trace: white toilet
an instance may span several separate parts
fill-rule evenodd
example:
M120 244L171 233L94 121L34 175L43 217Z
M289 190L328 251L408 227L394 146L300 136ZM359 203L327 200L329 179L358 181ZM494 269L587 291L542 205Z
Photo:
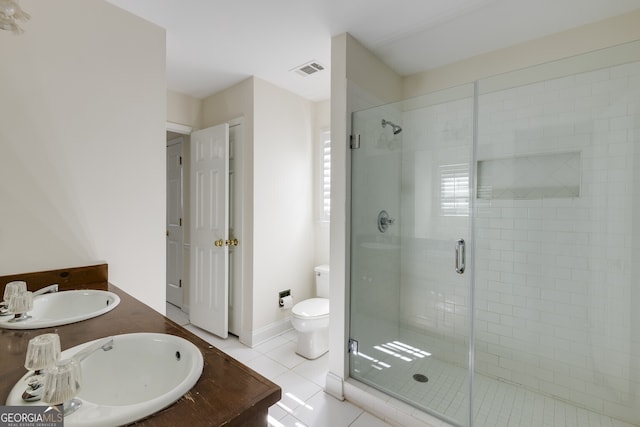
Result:
M302 301L294 305L292 309L292 324L294 328L298 333L297 346L296 353L308 359L316 359L328 351L329 345L328 337L329 333L329 265L321 265L314 268L315 273L316 297Z

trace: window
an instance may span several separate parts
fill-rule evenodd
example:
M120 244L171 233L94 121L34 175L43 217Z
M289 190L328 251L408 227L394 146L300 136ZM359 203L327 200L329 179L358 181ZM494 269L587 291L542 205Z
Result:
M442 165L440 170L441 184L441 188L440 192L441 196L441 211L444 216L468 216L469 202L469 164L454 164L452 165Z
M329 130L321 131L320 140L320 157L321 161L320 174L320 209L319 216L321 222L329 222L330 218L330 209L331 203L330 199L331 183L331 139Z

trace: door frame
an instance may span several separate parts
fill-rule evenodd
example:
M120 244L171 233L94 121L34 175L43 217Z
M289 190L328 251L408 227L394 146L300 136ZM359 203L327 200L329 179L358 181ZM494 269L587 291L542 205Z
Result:
M185 215L188 211L185 212L185 205L184 201L185 191L185 172L184 168L186 165L185 160L185 151L188 147L189 140L182 140L183 169L181 183L183 228L182 226L183 244L179 251L182 257L183 270L182 273L182 289L183 299L182 304L179 308L184 312L188 313L189 308L188 299L188 280L186 276L188 273L184 267L185 263L185 249L188 245L184 231L187 224L185 224ZM191 133L193 129L191 126L187 126L171 122L165 122L165 149L167 149L169 140L166 137L166 132L172 132L188 137ZM166 171L166 165L165 168L165 183L167 178ZM168 254L165 254L165 264L167 259ZM165 293L166 291L166 282L165 284ZM165 201L165 205L169 202ZM166 299L166 292L165 294L165 301Z
M240 117L228 121L230 135L230 156L233 161L230 171L233 175L230 179L230 234L234 234L229 238L236 238L241 243L236 247L232 248L230 252L229 306L229 332L239 337L241 342L245 342L245 334L243 326L245 324L244 315L247 311L248 298L244 293L244 261L248 255L246 248L246 236L244 232L245 209L243 196L245 171L243 150L245 146L245 134L244 119Z
M167 210L166 225L167 229L166 262L167 267L166 282L166 301L182 310L184 303L182 283L184 278L184 240L185 236L183 220L184 214L184 187L183 164L185 140L185 135L180 135L167 140L167 163L166 167L167 173L167 198L166 202ZM169 192L170 183L175 192ZM172 173L170 181L170 161ZM173 218L168 214L173 211ZM173 193L172 200L168 198Z
M244 285L245 280L244 265L249 265L246 261L250 255L250 242L245 231L247 229L244 192L246 171L245 162L246 138L245 117L238 117L227 121L231 132L240 129L235 142L235 159L234 172L236 176L234 188L231 189L234 207L234 212L238 215L234 221L234 236L240 240L240 245L234 249L236 253L230 286L235 301L240 300L239 308L240 314L236 309L233 331L239 338L240 342L247 344L251 342L251 336L250 331L246 330L246 325L250 324L252 310L250 288ZM183 226L189 219L190 209L188 195L185 189L190 171L189 162L183 161ZM189 268L183 268L183 302L182 311L189 314L189 295L190 285ZM166 121L165 130L188 136L195 130L192 126ZM190 239L185 234L183 253L188 257L190 256ZM183 145L183 155L185 159L190 158L190 138ZM184 266L190 266L190 259L184 259Z

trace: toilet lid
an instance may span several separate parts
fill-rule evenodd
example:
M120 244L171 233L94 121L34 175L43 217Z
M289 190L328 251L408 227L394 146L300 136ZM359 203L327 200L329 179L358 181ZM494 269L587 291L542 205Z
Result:
M308 318L325 316L329 314L329 299L325 298L312 298L300 302L294 305L292 309L292 313L297 316Z

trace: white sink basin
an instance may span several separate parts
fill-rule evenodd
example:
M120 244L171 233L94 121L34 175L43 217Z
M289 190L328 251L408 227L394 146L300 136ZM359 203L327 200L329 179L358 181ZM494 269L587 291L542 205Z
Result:
M159 411L175 402L192 388L200 377L203 367L203 358L199 349L189 341L173 335L153 333L135 333L113 336L113 349L106 351L99 349L81 362L82 384L77 398L83 402L80 408L64 419L64 427L79 426L114 426L126 424L142 419ZM5 405L47 405L44 401L25 403L21 397L25 387L27 374L14 386ZM68 358L96 341L82 344L62 352L62 359Z
M112 310L120 303L119 295L108 291L96 290L69 290L36 296L33 300L33 309L28 313L31 318L16 322L9 322L13 315L0 317L0 328L11 329L32 329L45 328L73 323L99 316Z

